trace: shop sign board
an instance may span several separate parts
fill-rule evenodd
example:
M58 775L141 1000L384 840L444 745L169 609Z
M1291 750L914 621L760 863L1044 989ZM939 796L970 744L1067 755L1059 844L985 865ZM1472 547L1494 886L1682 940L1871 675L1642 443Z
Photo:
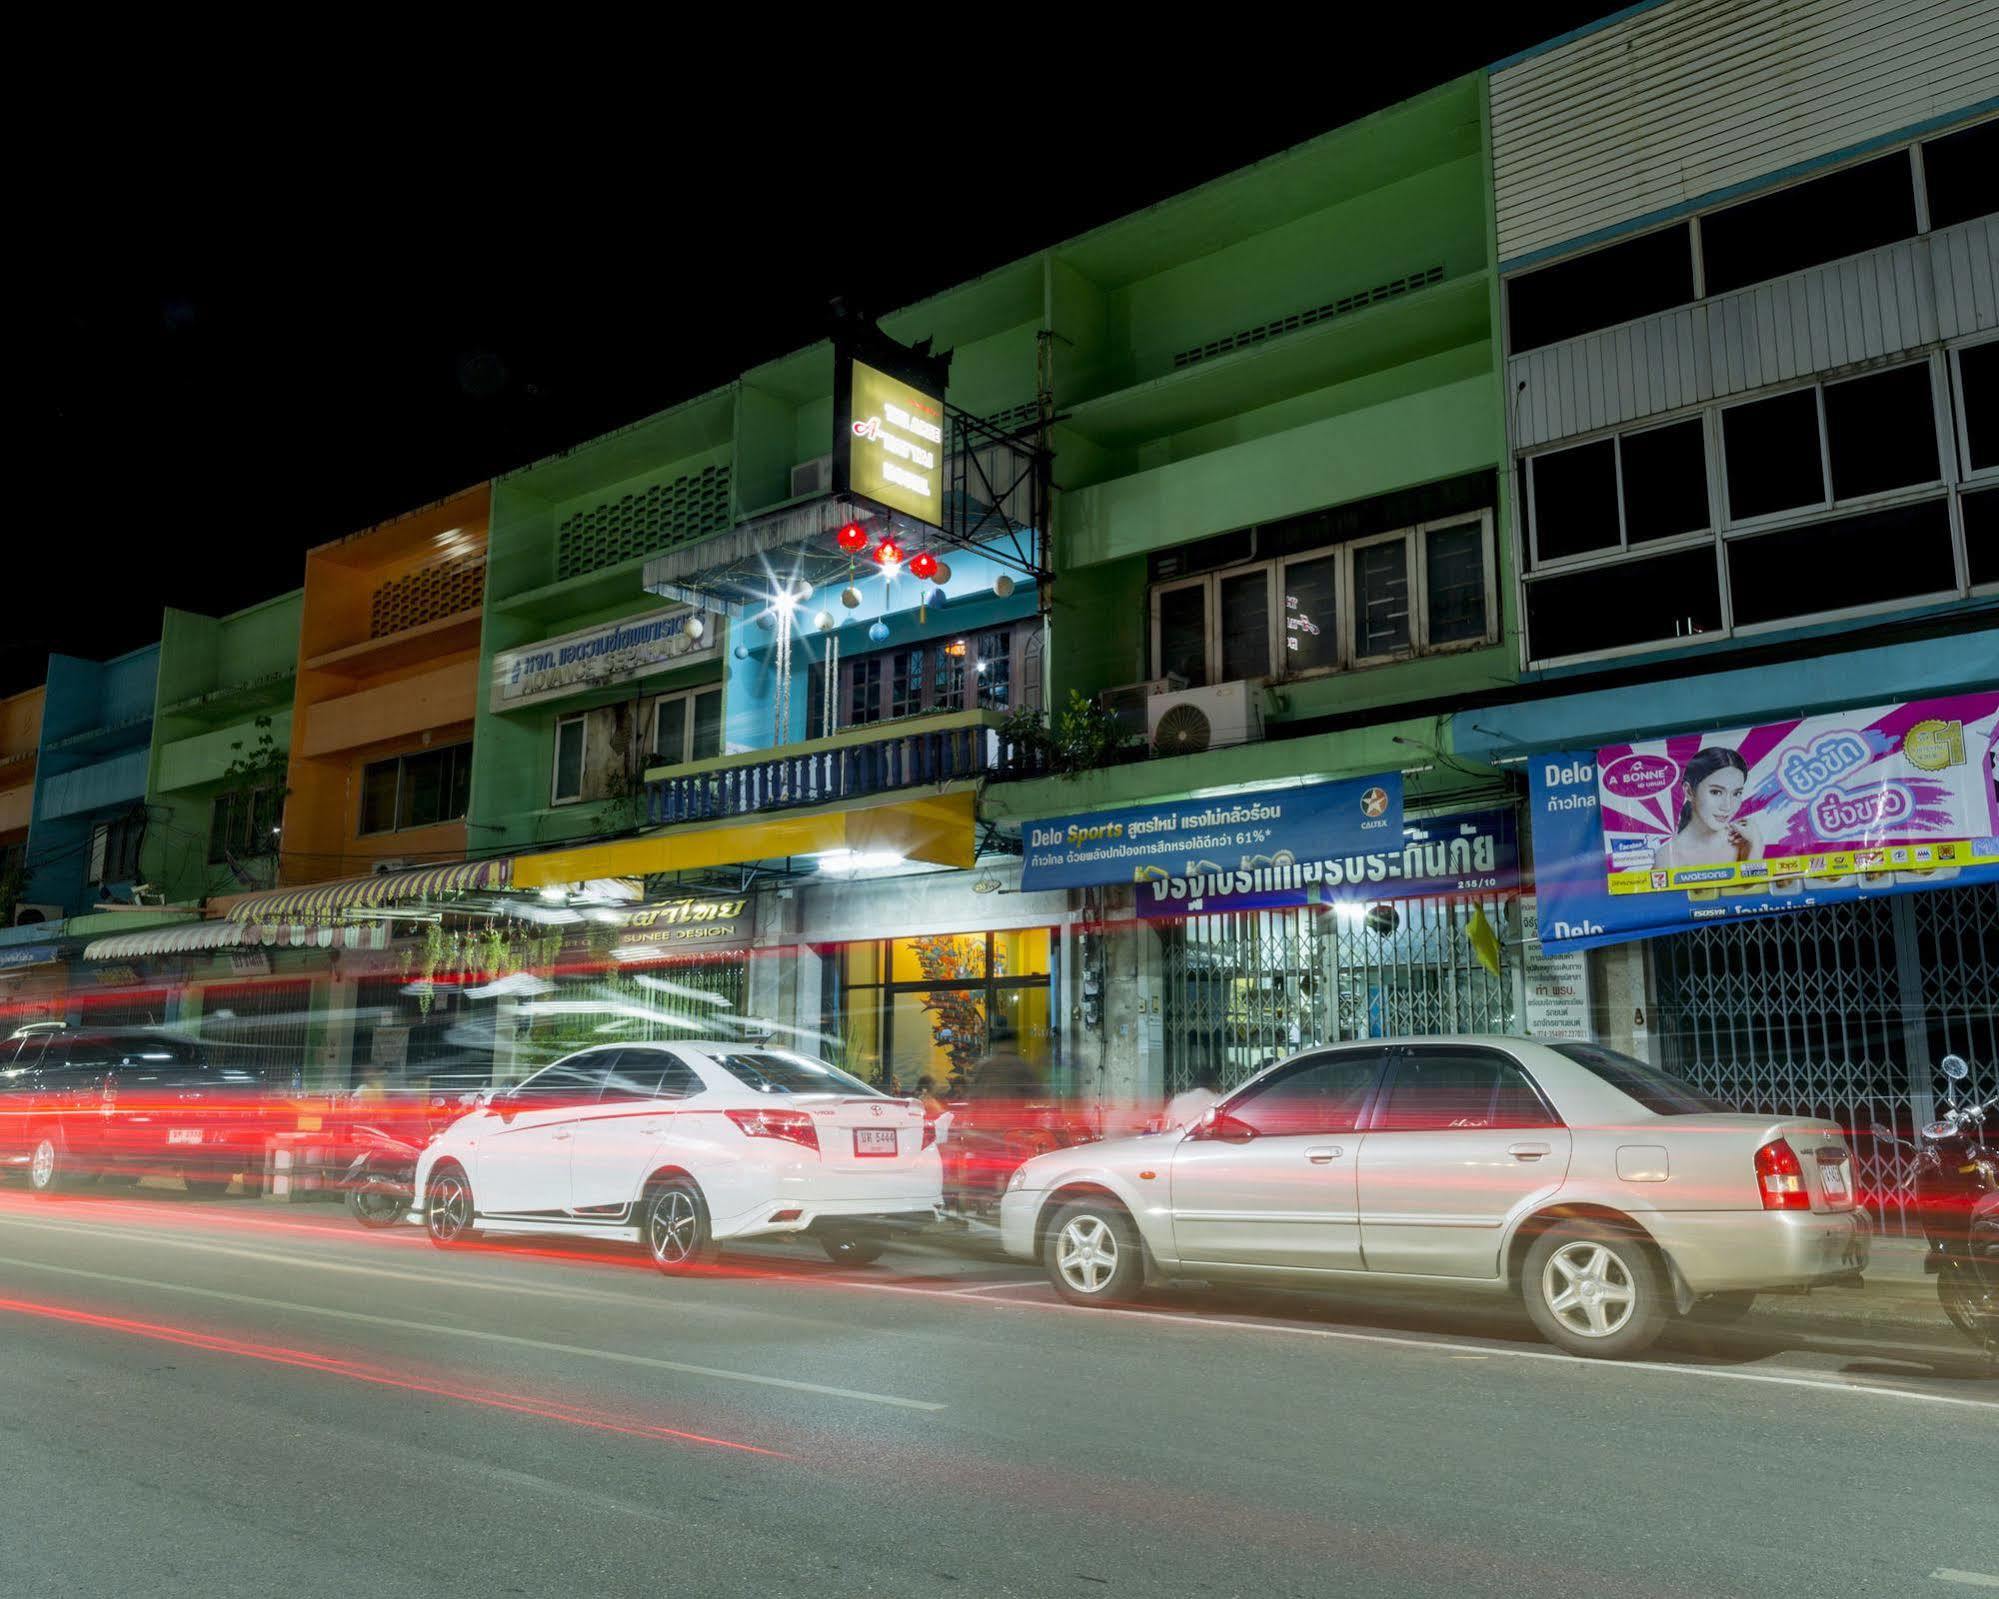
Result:
M860 351L841 340L835 351L834 437L832 444L833 487L836 492L852 494L931 526L942 527L946 449L944 396L948 357L931 358L879 338L863 342Z
M399 1074L406 1068L408 1057L409 1027L397 1025L378 1025L373 1032L370 1050L371 1063L382 1068L386 1072Z
M27 945L0 948L0 970L27 967L55 961L60 957L59 947L52 945Z
M1999 693L1981 693L1606 748L1544 753L1529 761L1531 821L1544 946L1554 950L1579 949L1686 930L1701 923L1788 912L1878 895L1999 881Z
M1138 914L1148 918L1371 901L1384 898L1414 898L1511 890L1520 883L1517 824L1512 809L1492 809L1405 821L1398 844L1383 839L1367 850L1222 873L1153 877L1137 887Z
M1524 991L1524 1018L1527 1035L1538 1040L1594 1042L1591 1013L1592 998L1586 952L1549 953L1539 940L1536 896L1528 895L1521 900L1524 940L1521 965Z
M627 916L625 927L616 946L617 958L626 961L669 958L712 951L742 949L750 943L753 931L748 898L703 898L634 907Z
M1191 893L1234 892L1241 874L1378 853L1386 857L1403 834L1403 797L1400 773L1160 804L1100 810L1025 823L1022 889L1030 891L1181 879Z
M722 638L723 618L713 614L700 615L700 626L693 626L698 613L692 607L678 606L594 626L494 655L491 706L498 711L513 710L579 691L630 682L666 670L700 663L715 658Z

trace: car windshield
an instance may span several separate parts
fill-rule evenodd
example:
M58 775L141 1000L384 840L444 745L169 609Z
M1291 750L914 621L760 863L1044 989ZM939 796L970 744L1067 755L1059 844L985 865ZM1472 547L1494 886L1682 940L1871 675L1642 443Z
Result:
M1595 1075L1657 1115L1681 1115L1731 1111L1729 1104L1699 1092L1687 1083L1634 1058L1603 1047L1582 1043L1556 1043L1551 1046L1556 1052Z
M709 1057L736 1079L760 1093L777 1094L812 1093L838 1093L880 1097L877 1089L829 1064L809 1057L761 1051L716 1053Z

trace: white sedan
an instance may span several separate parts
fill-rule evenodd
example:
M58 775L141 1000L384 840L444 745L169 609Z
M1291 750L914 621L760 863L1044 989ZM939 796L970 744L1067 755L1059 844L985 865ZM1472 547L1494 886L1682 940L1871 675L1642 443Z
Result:
M409 1216L440 1246L452 1246L479 1232L589 1236L641 1243L665 1272L699 1265L725 1240L809 1232L835 1261L864 1265L882 1251L881 1222L932 1217L941 1201L941 1162L919 1103L887 1097L824 1061L782 1049L719 1041L605 1045L564 1058L514 1087L493 1091L421 1153L414 1183L422 1201Z
M1253 1279L1305 1285L1392 1281L1519 1295L1542 1334L1574 1354L1627 1357L1651 1345L1674 1313L1733 1320L1760 1292L1855 1280L1869 1258L1869 1230L1856 1202L1851 1154L1840 1128L1815 1118L1736 1114L1655 1068L1598 1046L1496 1037L1419 1039L1332 1046L1279 1063L1243 1084L1188 1129L1066 1149L1033 1158L1016 1171L1000 1208L1004 1244L1014 1256L1042 1261L1058 1293L1080 1305L1131 1299L1149 1278Z

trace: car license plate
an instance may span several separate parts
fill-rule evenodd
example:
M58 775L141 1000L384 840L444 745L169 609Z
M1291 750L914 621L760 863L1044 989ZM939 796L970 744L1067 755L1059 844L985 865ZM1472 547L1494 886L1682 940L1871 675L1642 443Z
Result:
M166 1141L169 1145L197 1145L203 1142L203 1129L168 1129Z
M1846 1166L1842 1164L1820 1166L1821 1187L1825 1197L1829 1202L1844 1202L1849 1196Z
M859 1128L854 1130L854 1151L857 1156L892 1157L897 1153L897 1131L893 1128Z

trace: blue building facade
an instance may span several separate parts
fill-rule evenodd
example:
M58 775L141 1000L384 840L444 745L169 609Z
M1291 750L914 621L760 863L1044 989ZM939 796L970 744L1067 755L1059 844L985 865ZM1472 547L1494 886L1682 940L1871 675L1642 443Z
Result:
M75 916L106 900L128 901L140 878L139 859L148 817L145 802L159 660L157 643L102 663L60 655L50 657L29 847L28 902L59 907L63 916Z

